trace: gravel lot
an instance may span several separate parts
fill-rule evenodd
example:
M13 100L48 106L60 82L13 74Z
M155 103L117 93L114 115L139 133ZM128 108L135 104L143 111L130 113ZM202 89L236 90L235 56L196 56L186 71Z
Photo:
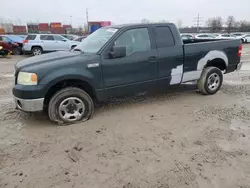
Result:
M13 188L67 188L71 187L82 188L174 188L250 188L250 182L250 56L250 45L244 45L243 56L244 64L241 71L226 75L222 89L214 96L203 96L196 92L192 85L188 85L180 89L171 91L167 93L161 93L125 99L115 100L98 108L95 113L94 118L87 122L68 126L58 126L50 122L43 113L29 114L15 110L11 92L13 81L13 66L16 62L25 57L0 58L0 157L0 187Z

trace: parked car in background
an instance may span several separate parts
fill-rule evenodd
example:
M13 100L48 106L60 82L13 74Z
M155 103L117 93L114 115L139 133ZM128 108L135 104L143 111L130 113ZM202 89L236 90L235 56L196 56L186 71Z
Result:
M191 40L195 38L194 35L190 34L182 33L181 36L182 40Z
M195 35L195 39L214 39L217 37L213 34L206 34L205 33L201 34Z
M231 34L218 34L216 37L216 39L236 39L236 36Z
M82 36L75 38L73 41L83 42L82 41L88 36Z
M246 43L247 42L245 36L248 34L242 33L232 33L232 35L236 36L237 39L241 39L242 41L242 43Z
M250 43L250 34L246 34L244 38L245 38L245 42L248 43Z
M15 55L20 55L22 52L22 44L18 43L19 42L14 42L9 38L7 36L1 35L0 38L0 46L4 47L2 48L13 52L11 53Z
M62 34L62 36L70 40L73 40L77 38L78 36L77 35L69 34Z
M24 39L28 36L26 35L17 35Z
M46 52L61 51L61 50L68 51L70 50L79 44L79 42L77 41L72 41L58 34L29 34L24 41L23 45L23 49L22 49L25 54L31 54L35 56L38 55L40 55Z

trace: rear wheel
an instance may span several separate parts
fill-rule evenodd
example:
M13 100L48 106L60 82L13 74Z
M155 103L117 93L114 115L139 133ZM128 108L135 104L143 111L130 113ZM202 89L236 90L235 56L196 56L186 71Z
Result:
M203 71L200 78L199 79L197 85L198 83L198 88L200 92L206 95L208 95L215 94L221 87L223 80L223 75L221 71L221 70L216 67L208 67L203 70Z
M35 56L43 54L41 53L43 52L41 47L33 47L32 50L32 55Z
M21 55L22 50L21 49L20 47L15 47L14 49L13 47L12 53L15 55Z
M68 88L58 91L51 99L49 103L48 110L48 114L50 119L55 122L64 123L74 123L82 121L86 121L92 117L94 110L94 104L92 99L86 92L81 89L73 87L68 87Z

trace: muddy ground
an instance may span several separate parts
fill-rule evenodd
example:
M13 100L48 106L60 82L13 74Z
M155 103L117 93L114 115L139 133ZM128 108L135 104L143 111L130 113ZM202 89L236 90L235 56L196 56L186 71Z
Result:
M13 80L13 65L23 57L13 57L9 59L0 58L0 181L0 187L13 188L67 188L71 187L82 188L185 188L193 187L198 188L250 188L250 68L250 45L245 45L243 53L244 64L240 72L226 75L222 89L214 96L202 96L190 85L184 87L185 92L178 90L169 92L113 101L97 109L93 119L87 122L68 126L58 126L50 122L46 116L40 113L36 114L28 114L15 110L11 92Z

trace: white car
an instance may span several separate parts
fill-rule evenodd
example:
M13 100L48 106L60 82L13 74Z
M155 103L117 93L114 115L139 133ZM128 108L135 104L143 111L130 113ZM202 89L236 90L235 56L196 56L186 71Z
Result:
M242 43L246 43L247 41L245 37L245 36L249 34L241 33L232 33L232 35L236 36L237 39L241 39L242 41Z
M205 34L199 34L195 36L195 39L214 39L217 37L215 35L211 34L207 34L203 33Z
M236 39L236 36L231 34L218 34L216 37L216 39Z
M246 43L250 43L250 34L247 34L244 36L245 40Z

